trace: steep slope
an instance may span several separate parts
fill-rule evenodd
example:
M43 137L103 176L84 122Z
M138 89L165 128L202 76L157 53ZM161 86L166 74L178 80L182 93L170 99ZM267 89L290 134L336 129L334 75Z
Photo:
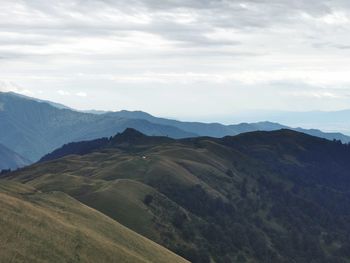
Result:
M6 147L0 144L0 172L1 170L10 169L16 169L30 164L30 161L27 160L18 154L12 151Z
M60 192L42 193L31 187L16 183L0 181L0 209L1 217L0 232L0 262L120 262L131 263L162 262L186 262L186 261L158 245L126 228L108 217L78 202L72 198Z
M149 135L157 135L170 136L176 138L190 137L194 134L182 131L177 128L169 126L154 124L144 120L117 118L105 115L97 115L78 112L67 109L60 109L45 102L38 101L11 93L0 93L0 143L31 161L37 161L39 158L66 143L75 141L88 140L103 137L107 137L123 130L128 127L136 128Z
M46 161L4 176L8 180L15 180L43 191L62 191L107 215L137 232L163 245L193 262L332 262L349 262L349 252L350 186L350 146L288 130L268 132L254 132L220 139L205 137L177 140L161 137L148 137L134 130L129 130L112 138L91 142L69 144L44 158Z

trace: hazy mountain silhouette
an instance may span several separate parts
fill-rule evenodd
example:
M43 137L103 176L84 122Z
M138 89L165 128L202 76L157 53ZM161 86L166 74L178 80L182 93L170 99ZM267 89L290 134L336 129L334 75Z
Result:
M323 132L317 129L312 129L294 128L286 126L281 124L268 121L265 121L253 123L244 123L229 125L225 125L218 123L186 122L162 118L155 117L147 113L140 111L130 111L122 110L124 111L106 113L108 115L122 117L130 119L144 119L149 121L153 123L172 126L176 127L182 130L196 134L199 136L204 136L221 137L231 135L235 135L246 132L257 131L270 131L282 129L289 129L305 133L311 135L332 140L334 139L343 141L345 143L350 142L350 137L340 133L331 133Z
M94 139L104 137L108 137L129 127L134 128L148 135L167 136L173 138L181 138L201 136L221 137L229 135L236 135L241 133L259 130L271 131L289 127L275 123L268 122L250 123L243 123L235 125L225 125L217 123L184 122L162 118L158 118L146 113L139 111L134 112L128 111L112 112L97 114L86 113L72 110L63 105L40 100L13 93L0 93L0 143L32 162L36 161L44 155L61 146L67 143L77 141ZM335 139L345 142L350 142L350 137L344 135L339 133L324 133L318 130L309 130L297 128L298 131L332 140Z
M109 136L121 131L128 127L135 128L149 135L160 135L178 138L197 136L194 134L183 131L175 127L151 123L146 120L141 120L121 118L108 115L100 115L83 113L66 109L60 109L46 102L41 102L11 93L0 93L0 143L20 154L31 161L35 161L44 155L65 143Z
M0 144L0 170L11 169L16 169L30 164L30 161L25 159L25 158L16 153L4 146Z

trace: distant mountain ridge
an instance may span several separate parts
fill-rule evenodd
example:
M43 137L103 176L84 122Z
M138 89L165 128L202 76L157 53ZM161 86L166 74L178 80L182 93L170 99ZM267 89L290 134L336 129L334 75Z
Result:
M335 131L340 132L346 135L350 135L350 124L349 119L350 113L350 109L343 109L345 110L325 111L285 111L263 110L259 111L255 110L244 112L241 114L237 114L234 116L230 116L218 117L219 119L223 119L227 122L228 121L240 122L242 121L251 122L255 122L261 120L268 120L273 122L282 123L288 126L295 127L301 127L310 129L315 128L320 129L324 131Z
M277 130L289 127L276 123L267 122L249 123L244 123L233 125L225 125L218 123L185 122L155 117L147 113L140 111L127 111L111 112L95 114L75 111L63 105L46 101L36 99L14 93L0 93L0 143L32 162L35 162L48 153L65 144L76 141L89 140L105 137L109 137L130 127L138 130L148 135L167 136L173 138L183 138L203 136L222 137L229 135L236 135L241 133L259 130ZM345 142L350 142L350 137L339 133L327 133L317 130L309 130L297 128L295 130L331 140L335 139Z
M12 169L12 170L23 167L30 164L31 162L23 157L4 146L0 144L0 171L3 170L8 169Z
M7 92L8 95L11 96L22 98L24 99L36 101L42 103L46 103L50 105L59 109L64 109L75 110L69 107L59 103L53 102L47 100L43 100L36 98L13 92Z
M20 154L33 162L37 160L44 155L68 142L95 139L95 138L108 137L129 127L135 128L149 135L159 135L168 136L176 138L191 137L197 135L183 131L175 127L162 125L151 123L146 120L142 120L119 118L106 115L98 115L78 112L67 109L60 109L45 102L40 102L7 93L0 93L0 143Z
M153 123L166 125L173 126L185 131L197 134L199 136L205 136L218 137L218 138L230 135L236 135L242 133L256 131L270 131L282 129L288 129L293 130L305 133L314 136L328 139L329 140L334 140L332 139L340 140L345 143L350 143L350 136L345 135L341 133L334 133L323 132L317 129L312 129L294 128L281 124L268 121L265 121L253 123L242 123L229 125L225 125L218 123L186 122L162 118L155 117L147 113L140 111L128 111L124 110L122 111L105 113L108 115L127 118L132 119L144 119L149 121Z

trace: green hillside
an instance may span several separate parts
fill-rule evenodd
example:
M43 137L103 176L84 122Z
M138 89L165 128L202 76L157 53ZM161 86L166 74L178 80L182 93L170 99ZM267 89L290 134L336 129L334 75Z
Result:
M178 140L159 137L147 137L131 129L98 144L86 142L67 145L47 157L45 162L36 164L5 176L7 180L15 180L44 192L61 191L94 208L141 234L151 239L193 262L306 262L349 262L350 227L350 197L348 191L350 184L350 146L287 130L268 132L255 132L219 139L206 137Z
M186 262L186 261L167 250L130 230L104 215L80 203L62 192L51 192L43 193L27 185L11 182L0 181L0 211L1 215L0 232L0 262L126 262L130 263L163 262Z

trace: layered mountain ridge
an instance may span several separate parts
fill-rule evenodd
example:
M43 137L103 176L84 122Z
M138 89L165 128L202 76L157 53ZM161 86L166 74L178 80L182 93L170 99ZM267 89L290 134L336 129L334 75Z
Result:
M348 173L350 166L350 149L347 145L289 130L282 130L267 132L254 132L220 138L202 137L177 140L165 137L150 137L132 129L127 130L111 138L94 141L68 144L47 156L41 162L13 173L3 175L2 179L24 184L43 192L60 191L101 212L140 234L164 246L192 262L329 262L349 262L348 248L349 240L350 197L348 191L350 184Z
M155 117L149 114L140 111L132 112L128 111L110 112L99 114L86 113L75 111L63 105L24 96L13 93L0 93L0 143L24 158L31 162L35 162L51 151L67 143L78 141L95 139L112 136L118 132L121 132L128 127L136 129L148 135L167 136L175 139L202 136L221 137L229 135L236 135L241 133L259 130L276 130L289 127L275 123L268 122L250 123L243 123L235 125L226 125L214 123L184 122ZM308 130L297 128L295 130L320 137L326 138L331 140L336 139L345 142L350 142L350 137L344 135L339 133L325 133L318 130Z

